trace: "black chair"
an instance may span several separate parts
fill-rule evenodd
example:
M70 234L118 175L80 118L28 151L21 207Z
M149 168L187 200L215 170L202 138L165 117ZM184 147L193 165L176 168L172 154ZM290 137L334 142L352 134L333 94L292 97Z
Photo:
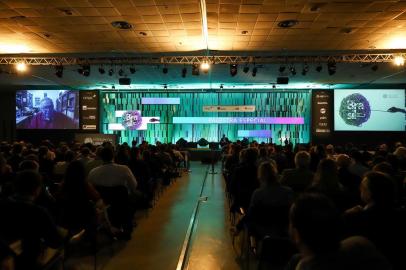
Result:
M297 251L293 244L288 237L271 236L267 236L262 239L260 247L258 251L258 270L265 270L270 269L275 270L284 269L286 265L290 259Z
M135 210L135 206L131 204L127 188L124 186L116 186L112 187L100 186L96 186L97 191L99 192L105 204L109 206L108 212L108 216L111 223L115 227L121 229L126 232L132 232L133 224L133 217Z

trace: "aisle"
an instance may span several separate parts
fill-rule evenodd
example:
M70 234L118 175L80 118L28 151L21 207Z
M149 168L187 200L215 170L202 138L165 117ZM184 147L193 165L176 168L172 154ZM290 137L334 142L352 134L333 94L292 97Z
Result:
M224 184L219 165L215 168L216 174L208 174L202 194L203 197L207 196L207 201L201 204L197 217L197 221L194 233L193 233L191 246L189 255L189 259L185 269L192 270L205 270L209 269L224 270L235 270L240 269L235 259L236 256L233 250L231 237L229 231L228 207L224 191Z
M202 189L202 185L207 173L208 166L195 161L191 165L191 173L183 173L182 177L166 189L155 207L145 216L138 219L138 225L135 229L131 240L127 242L116 242L113 246L113 250L107 247L98 253L97 269L110 270L136 270L140 269L151 270L175 270L177 266L182 247L192 215ZM207 202L201 207L197 217L195 229L189 251L189 263L184 269L216 269L238 270L239 268L234 260L234 255L228 230L228 218L226 213L223 181L220 174L212 175L208 174L203 191L204 196L208 196ZM88 270L93 269L93 259L89 256L69 260L67 270Z

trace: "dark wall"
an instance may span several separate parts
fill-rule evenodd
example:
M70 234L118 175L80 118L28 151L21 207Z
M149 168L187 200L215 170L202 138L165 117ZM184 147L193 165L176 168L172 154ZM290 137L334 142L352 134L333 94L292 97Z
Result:
M2 87L0 87L0 140L2 141L6 140L9 141L14 140L16 136L15 121L15 89L5 89Z

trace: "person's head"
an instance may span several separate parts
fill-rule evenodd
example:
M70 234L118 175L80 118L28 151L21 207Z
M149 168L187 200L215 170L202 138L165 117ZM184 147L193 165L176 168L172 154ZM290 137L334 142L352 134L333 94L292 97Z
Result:
M297 168L302 168L300 169L308 168L310 163L311 158L309 153L306 151L298 151L300 152L296 153L294 161Z
M337 160L337 166L340 168L348 168L351 164L351 159L348 155L344 154L339 154L337 157L336 162Z
M42 99L40 103L40 109L43 114L45 122L46 121L51 121L53 117L54 111L54 105L52 99L46 97Z
M110 147L104 147L101 151L100 155L102 160L104 161L102 162L112 162L114 157L114 152L112 148Z
M78 160L77 160L70 162L66 169L64 177L64 188L74 192L76 191L78 192L84 190L83 188L86 182L86 170L84 165L83 162L82 162Z
M371 169L376 172L381 172L386 174L390 176L393 175L394 175L395 172L393 167L389 162L385 162L385 161L377 164Z
M15 155L20 155L22 153L23 149L23 145L21 143L17 142L15 144L14 142L12 149L12 153Z
M333 155L334 153L334 146L332 144L328 144L326 147L326 154L329 155Z
M37 172L32 170L26 170L18 173L15 182L15 187L16 193L20 195L33 197L34 199L37 198L40 193L42 184L42 179L41 175Z
M73 161L76 157L76 153L73 151L70 150L66 151L66 152L64 156L64 161L68 163Z
M278 180L277 170L276 165L274 161L267 161L261 163L258 168L258 178L261 183L265 184L269 184L276 183Z
M37 161L33 160L25 159L27 160L23 160L19 165L19 169L20 171L31 170L38 172L39 170L39 165Z
M394 184L392 180L388 175L381 172L370 172L365 175L360 186L361 197L362 201L366 204L373 204L378 206L389 207L393 206L395 193L394 188Z
M90 149L87 147L83 147L80 152L83 158L84 157L88 157L90 153Z
M293 241L300 251L306 250L316 255L324 254L336 251L339 247L341 235L341 223L339 213L331 200L319 193L304 193L297 198L290 210L290 220L289 231Z

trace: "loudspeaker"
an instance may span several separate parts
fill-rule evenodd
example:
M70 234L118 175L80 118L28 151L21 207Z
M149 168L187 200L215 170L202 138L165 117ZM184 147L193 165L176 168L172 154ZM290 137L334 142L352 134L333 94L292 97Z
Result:
M277 84L288 84L289 82L289 78L287 77L277 77Z
M129 78L119 78L119 84L122 85L130 85L131 83L131 79Z

